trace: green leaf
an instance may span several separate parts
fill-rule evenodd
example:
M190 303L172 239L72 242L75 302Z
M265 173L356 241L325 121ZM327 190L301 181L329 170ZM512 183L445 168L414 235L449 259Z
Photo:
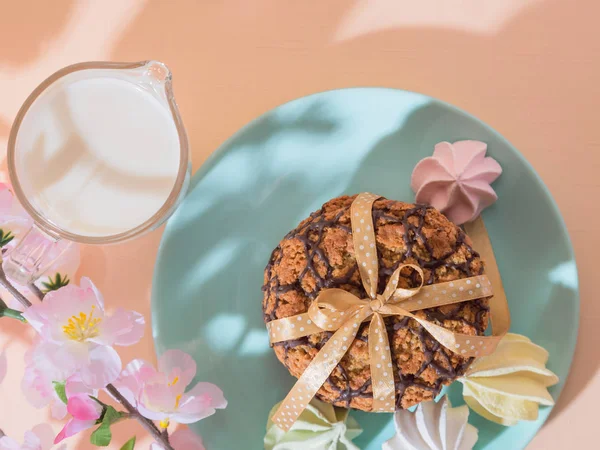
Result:
M122 446L120 450L133 450L135 446L136 440L136 436L134 436Z
M111 441L112 437L112 433L110 429L110 425L106 424L107 423L103 423L91 434L90 439L91 444L97 446L101 447L105 447L109 445Z
M121 413L117 411L111 406L105 406L105 409L101 419L102 421L100 425L92 434L90 438L90 442L94 445L104 447L109 445L112 439L112 433L110 429L111 425L116 422L121 418Z
M14 239L14 236L10 230L8 232L4 232L4 230L0 229L0 248L3 247L9 243Z
M56 273L53 279L50 275L47 282L42 282L44 289L41 291L45 294L51 291L54 291L66 286L70 283L70 281L67 274L63 276L59 273Z
M65 390L65 382L59 382L53 381L54 389L56 393L59 398L64 404L68 404L68 401Z
M109 425L111 425L116 422L120 420L122 415L121 413L117 411L111 406L106 406L106 410L104 414L103 421L103 423L109 423Z

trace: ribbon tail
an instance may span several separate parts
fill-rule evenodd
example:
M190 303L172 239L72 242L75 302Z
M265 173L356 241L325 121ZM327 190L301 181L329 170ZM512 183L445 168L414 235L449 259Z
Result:
M409 317L411 317L421 324L439 343L451 351L463 357L477 357L490 354L495 350L503 335L482 336L457 333L410 314Z
M322 348L305 370L271 419L278 427L287 432L322 386L341 360L354 340L362 321L366 319L371 312L369 308L362 308L351 315Z
M489 284L493 286L494 294L490 301L490 313L493 334L497 336L503 336L510 330L510 312L506 295L497 263L489 235L483 220L480 215L476 220L465 224L465 229L483 259L486 263L486 272L489 279Z
M373 395L373 412L395 412L395 386L393 372L393 367L388 336L384 321L380 314L375 313L371 320L369 330L369 345L370 365Z
M494 351L504 334L494 334L490 336L482 336L457 333L424 319L420 318L396 305L387 304L381 310L386 314L390 314L409 317L418 322L437 341L446 348L460 356L467 357L476 357L488 355Z

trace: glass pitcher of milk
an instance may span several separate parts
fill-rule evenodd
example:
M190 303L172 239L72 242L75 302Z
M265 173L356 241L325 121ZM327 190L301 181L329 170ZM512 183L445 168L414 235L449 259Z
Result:
M29 96L16 116L9 138L7 158L8 168L15 195L36 223L4 260L3 266L8 276L18 283L26 284L32 281L51 264L57 255L59 239L89 244L105 244L123 241L140 235L161 225L172 213L188 187L191 169L187 137L172 91L171 73L165 65L155 60L135 63L89 62L66 67L48 78Z

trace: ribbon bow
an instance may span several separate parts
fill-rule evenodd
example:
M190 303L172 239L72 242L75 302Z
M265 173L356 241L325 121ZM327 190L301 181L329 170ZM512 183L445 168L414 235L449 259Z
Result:
M358 195L351 207L352 233L355 253L362 281L369 298L362 299L342 289L324 289L309 307L308 313L272 321L267 324L271 343L294 339L324 331L335 332L311 362L274 415L272 420L281 428L287 432L344 356L357 334L361 323L370 320L368 339L372 383L374 412L395 412L395 387L390 347L384 317L394 315L412 318L425 328L434 339L453 352L465 357L476 357L492 353L503 335L508 331L508 320L501 320L501 329L493 329L493 336L476 336L456 333L414 315L411 311L468 301L492 295L491 284L487 276L482 275L423 287L424 277L422 269L414 264L401 265L395 270L382 294L377 294L378 268L374 229L371 212L373 203L380 196L364 193ZM414 289L397 288L401 270L407 268L415 270L420 276L420 286Z

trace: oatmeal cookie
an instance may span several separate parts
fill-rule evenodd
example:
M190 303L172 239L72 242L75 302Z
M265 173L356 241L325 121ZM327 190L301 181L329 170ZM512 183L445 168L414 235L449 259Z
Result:
M273 252L264 273L263 315L266 322L307 312L311 303L324 288L340 288L351 292L361 298L367 297L361 281L354 252L350 218L350 207L355 197L343 196L331 200L288 233ZM434 208L381 198L374 203L372 215L374 224L379 264L378 293L382 292L393 272L402 264L415 264L423 269L426 285L484 274L483 263L465 233ZM404 409L426 400L433 400L443 387L464 374L474 358L462 357L448 350L432 338L428 332L413 319L392 316L385 318L391 351L396 389L396 408ZM368 346L368 323L363 323L355 341L316 395L320 400L342 407L372 411L372 393ZM489 309L487 298L423 310L415 314L455 332L474 335L483 335L488 323ZM323 332L303 338L276 343L273 347L277 357L294 377L299 377L331 336L332 332ZM406 288L417 287L420 281L416 271L408 268L402 270L398 286Z

